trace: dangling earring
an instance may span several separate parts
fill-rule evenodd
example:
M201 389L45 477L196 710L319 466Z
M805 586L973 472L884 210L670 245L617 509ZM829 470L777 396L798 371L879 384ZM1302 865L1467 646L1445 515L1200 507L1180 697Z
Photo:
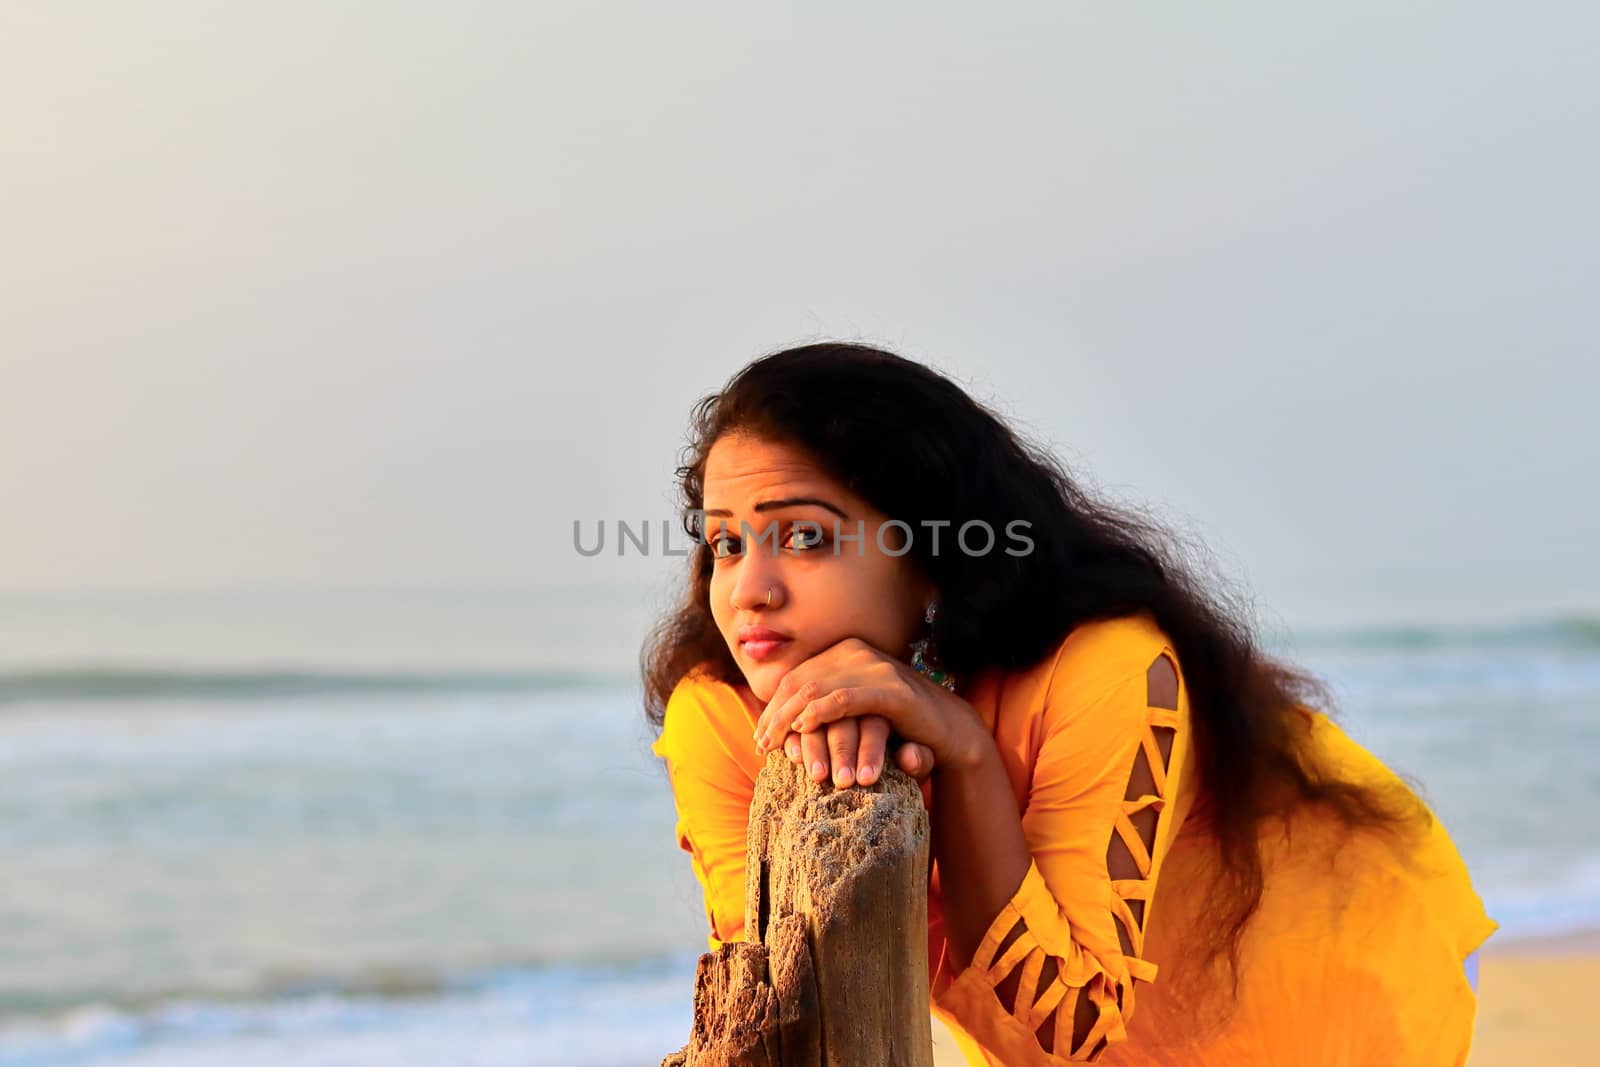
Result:
M931 632L912 643L912 664L913 668L937 684L953 692L955 688L954 678L947 672L932 665L928 660L938 660ZM923 620L931 626L939 616L938 600L929 601Z

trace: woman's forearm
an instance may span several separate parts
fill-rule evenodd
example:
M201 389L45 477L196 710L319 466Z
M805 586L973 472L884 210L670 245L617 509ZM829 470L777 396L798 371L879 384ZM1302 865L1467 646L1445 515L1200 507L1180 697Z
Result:
M1031 860L1011 786L991 737L985 736L973 747L973 757L940 765L933 771L933 802L930 817L933 854L939 868L946 934L960 971L965 969L996 916L1015 894L1026 876Z

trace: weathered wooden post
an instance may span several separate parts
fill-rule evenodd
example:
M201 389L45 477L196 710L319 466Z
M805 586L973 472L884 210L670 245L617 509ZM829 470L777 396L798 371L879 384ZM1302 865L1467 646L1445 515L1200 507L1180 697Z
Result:
M664 1059L662 1067L933 1067L926 932L929 823L918 785L899 770L888 766L874 786L840 789L812 782L780 752L770 754L756 784L747 837L746 939L701 956L696 978L694 1026L688 1046Z

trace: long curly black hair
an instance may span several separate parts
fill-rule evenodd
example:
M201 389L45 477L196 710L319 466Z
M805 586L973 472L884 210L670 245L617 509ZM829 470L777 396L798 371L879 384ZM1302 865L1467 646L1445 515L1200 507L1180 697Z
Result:
M1258 832L1264 819L1313 803L1332 811L1345 828L1376 828L1396 840L1413 840L1432 817L1412 789L1400 793L1340 777L1319 763L1307 743L1305 706L1332 711L1330 695L1316 677L1263 654L1246 600L1218 579L1203 587L1194 551L1147 513L1094 498L1049 453L1019 436L996 414L938 371L879 348L853 343L818 343L782 350L755 360L693 408L689 442L678 470L685 529L693 539L686 595L650 634L641 656L647 718L659 729L668 697L681 679L697 666L732 684L743 679L710 613L709 588L714 560L691 511L702 508L705 461L714 442L735 431L801 449L824 471L886 515L921 531L925 520L949 520L948 535L967 521L982 520L997 532L1022 519L1034 546L1027 553L931 551L931 538L915 536L908 556L935 584L943 607L932 632L941 664L959 677L987 668L1020 669L1035 665L1080 623L1147 611L1173 643L1190 696L1191 746L1217 843L1215 928L1204 942L1208 962L1225 952L1237 992L1239 937L1260 903L1264 880Z

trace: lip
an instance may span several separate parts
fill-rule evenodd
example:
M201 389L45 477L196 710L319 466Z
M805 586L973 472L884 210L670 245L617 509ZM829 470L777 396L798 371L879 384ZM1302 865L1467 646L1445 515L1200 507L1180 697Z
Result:
M741 647L747 657L756 660L763 660L775 654L790 642L787 638L782 640L764 640L741 642Z
M763 660L775 654L792 641L791 636L760 626L751 625L740 628L737 635L741 651L749 658L755 660Z

